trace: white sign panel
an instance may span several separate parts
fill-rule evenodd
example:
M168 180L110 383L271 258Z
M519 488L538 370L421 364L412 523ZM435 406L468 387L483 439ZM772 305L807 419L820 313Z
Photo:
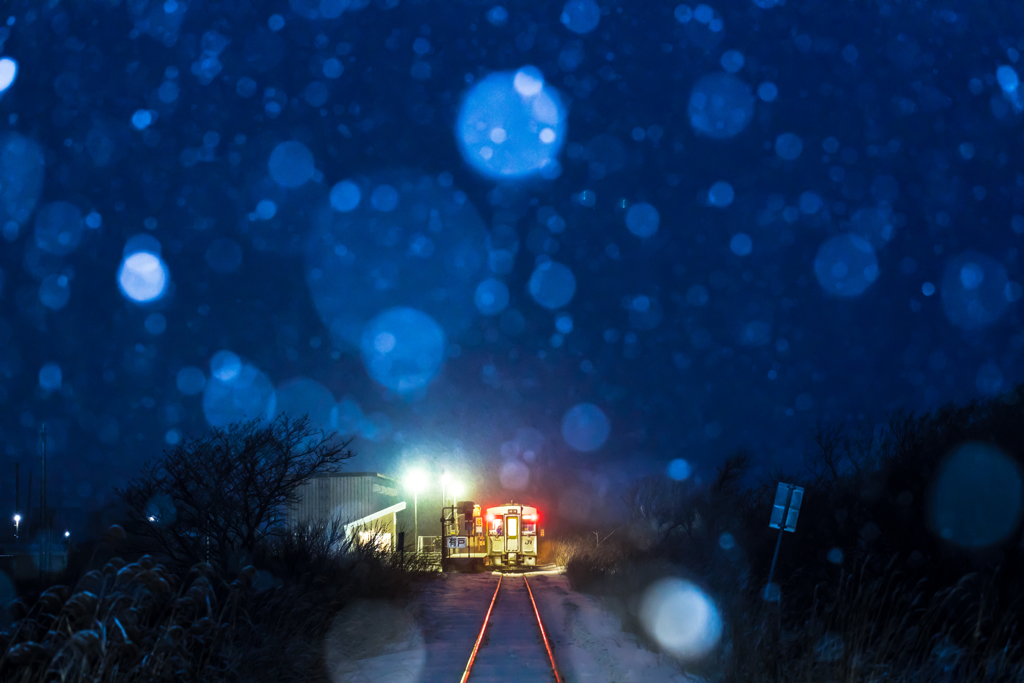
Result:
M448 536L446 539L448 549L464 549L468 547L468 538L464 536Z
M795 532L804 491L803 487L793 485L780 482L777 491L770 521L770 527L777 529L784 528L784 531Z

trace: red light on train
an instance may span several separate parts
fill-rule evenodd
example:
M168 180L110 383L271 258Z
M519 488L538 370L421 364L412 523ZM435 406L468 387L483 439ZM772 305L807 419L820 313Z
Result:
M486 518L488 522L493 522L494 518L494 514L492 513L487 513Z

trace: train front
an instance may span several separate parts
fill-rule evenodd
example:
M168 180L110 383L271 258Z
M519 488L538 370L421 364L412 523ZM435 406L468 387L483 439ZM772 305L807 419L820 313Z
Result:
M511 504L486 509L486 518L488 541L488 556L491 566L508 568L525 567L533 567L537 566L538 545L538 513L535 507Z

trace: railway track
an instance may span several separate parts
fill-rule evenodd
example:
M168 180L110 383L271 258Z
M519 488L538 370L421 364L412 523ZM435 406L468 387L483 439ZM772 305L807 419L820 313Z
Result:
M460 683L517 680L562 682L544 626L526 575L501 574Z

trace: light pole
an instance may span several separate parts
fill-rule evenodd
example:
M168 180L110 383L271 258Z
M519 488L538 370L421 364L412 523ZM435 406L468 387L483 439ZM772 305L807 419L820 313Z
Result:
M21 518L20 514L15 514L13 518L15 525L15 536L16 542L19 538L19 529Z
M419 553L418 514L418 494L423 487L425 481L425 477L421 469L413 469L405 476L405 484L407 488L412 490L414 494L414 531L416 548L416 552Z

